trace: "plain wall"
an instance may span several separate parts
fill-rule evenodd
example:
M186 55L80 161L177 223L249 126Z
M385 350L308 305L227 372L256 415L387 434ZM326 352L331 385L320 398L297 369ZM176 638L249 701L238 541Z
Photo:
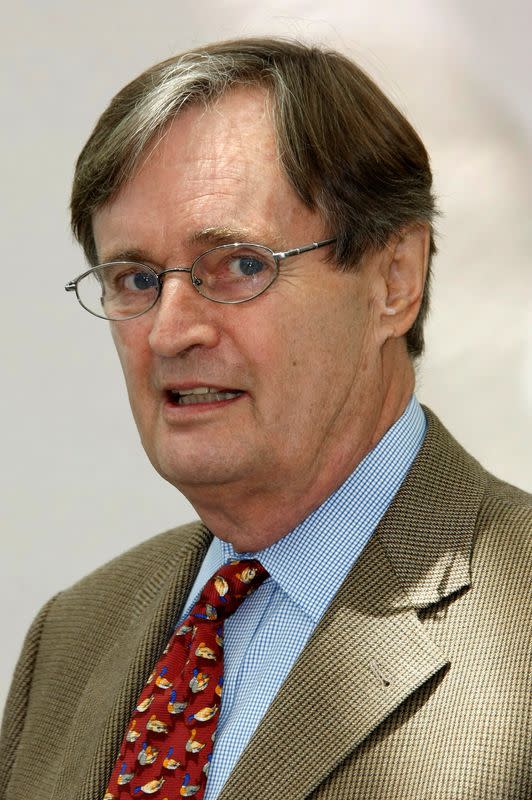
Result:
M139 445L106 324L84 313L62 285L84 269L83 257L69 234L67 207L74 162L95 121L114 93L145 67L180 50L215 39L250 34L281 34L327 43L351 55L371 73L416 126L431 153L441 210L432 312L428 326L427 353L418 371L418 394L488 469L524 488L532 488L532 388L530 346L531 312L530 145L532 134L528 3L457 2L376 0L370 4L348 0L285 2L255 9L245 0L217 3L204 0L71 3L49 0L45 3L19 2L4 11L2 61L4 110L2 128L2 364L2 606L6 609L0 667L0 706L26 629L38 608L50 596L110 558L147 537L195 516L188 502L154 473Z

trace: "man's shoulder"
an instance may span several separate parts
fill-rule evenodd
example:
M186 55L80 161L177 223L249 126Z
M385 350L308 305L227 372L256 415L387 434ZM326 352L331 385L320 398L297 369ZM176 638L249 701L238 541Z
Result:
M482 505L497 507L509 513L512 509L527 516L532 510L532 494L509 483L493 475L470 453L459 443L434 413L427 407L423 406L428 425L426 440L415 463L423 468L428 466L431 475L435 475L438 481L452 482L454 491L459 494L467 493L471 484L476 484L482 496Z
M69 614L74 608L82 611L85 617L90 609L105 613L113 611L119 613L139 601L143 594L153 592L165 582L167 576L173 573L182 573L185 584L197 571L212 537L207 528L198 520L163 532L148 539L107 562L64 590L57 597L53 607L56 612L61 608Z
M532 495L487 473L488 478L484 496L479 511L472 554L472 564L473 584L480 574L485 574L496 591L511 591L516 598L522 589L525 597L528 595L532 560Z
M500 479L487 472L488 479L485 502L493 505L494 510L499 509L503 514L512 513L525 518L529 518L532 513L532 494Z
M106 581L110 579L126 578L133 573L154 573L160 569L164 569L170 560L174 561L181 559L204 549L205 543L209 543L211 535L207 528L199 519L162 532L149 538L134 546L99 567L76 583L71 589L82 588L95 582Z
M525 491L491 474L457 442L432 412L425 408L429 424L429 443L431 468L436 477L431 489L444 501L440 510L441 516L452 520L447 532L454 531L453 538L461 529L470 528L469 548L470 572L473 587L483 587L491 593L510 589L516 595L522 591L526 593L530 574L532 554L532 495Z
M491 592L501 581L511 581L511 576L519 574L519 586L523 585L529 566L532 523L532 499L529 494L493 476L458 443L430 409L424 408L428 424L424 442L406 478L379 527L378 533L404 589L414 604L423 607L439 601L448 594L472 584ZM477 580L480 574L493 579L487 582Z

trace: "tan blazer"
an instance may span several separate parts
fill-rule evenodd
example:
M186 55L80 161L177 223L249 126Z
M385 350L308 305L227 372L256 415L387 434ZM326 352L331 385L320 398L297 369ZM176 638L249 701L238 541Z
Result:
M429 428L426 440L403 486L292 670L220 795L220 800L339 800L529 800L532 796L530 706L530 537L532 514L530 497L488 475L450 436L429 411ZM29 632L6 708L0 754L0 797L4 800L98 800L102 798L132 707L165 642L193 581L211 537L203 525L196 523L162 534L109 563L48 603Z

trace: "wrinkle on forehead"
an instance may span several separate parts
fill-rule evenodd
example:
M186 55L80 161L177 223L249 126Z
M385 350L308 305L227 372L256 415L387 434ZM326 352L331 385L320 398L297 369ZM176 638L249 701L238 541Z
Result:
M226 147L226 136L245 151L249 149L250 155L260 154L269 161L279 161L269 91L260 87L236 86L211 102L192 103L174 117L156 134L135 174L149 165L153 158L159 158L161 151L164 155L163 163L171 164L173 160L171 150L164 147L165 139L171 135L176 127L191 122L191 135L182 142L182 156L186 159L191 149L196 158L198 145L202 147L201 160L207 170L210 164L216 171L222 164L227 170L227 177L231 176L230 166L234 165L234 174L238 177L238 169ZM254 134L254 124L258 121L262 123L262 131L271 134L257 139ZM237 106L232 105L228 114L226 105L233 102L234 97L240 98Z
M174 177L177 192L184 188L181 199L186 201L189 193L200 202L209 182L208 194L229 193L243 184L257 185L257 189L264 192L266 184L260 181L264 171L278 171L279 182L287 179L278 161L275 135L267 105L267 93L260 88L240 87L228 92L212 104L205 107L193 104L169 122L153 143L139 167L121 188L105 205L111 204L127 195L131 186L153 169L171 183Z

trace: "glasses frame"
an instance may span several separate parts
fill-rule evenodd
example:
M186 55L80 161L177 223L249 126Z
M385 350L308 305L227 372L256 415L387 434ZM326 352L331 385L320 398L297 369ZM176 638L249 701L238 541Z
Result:
M108 321L123 322L139 317L151 310L156 304L162 292L163 284L162 277L172 273L189 273L192 285L201 296L210 301L221 304L239 304L253 299L264 293L274 282L279 274L280 262L288 258L312 251L334 243L337 238L330 238L280 252L274 252L271 248L257 243L245 242L237 242L218 245L207 250L195 258L190 267L176 266L157 272L152 266L136 261L112 261L103 263L93 267L66 283L64 289L68 292L75 292L79 304L89 313L94 316ZM276 270L270 282L256 294L248 298L232 300L220 300L209 297L201 291L202 281L194 275L195 266L200 260L211 252L235 247L255 247L266 251L271 254L276 266ZM113 319L93 311L83 304L78 291L78 283L89 275L104 267L122 263L136 264L149 270L157 276L157 293L153 302L144 310L136 314L118 319Z

